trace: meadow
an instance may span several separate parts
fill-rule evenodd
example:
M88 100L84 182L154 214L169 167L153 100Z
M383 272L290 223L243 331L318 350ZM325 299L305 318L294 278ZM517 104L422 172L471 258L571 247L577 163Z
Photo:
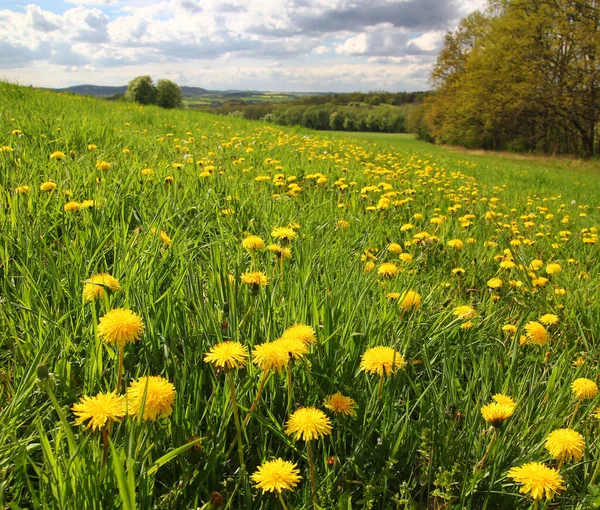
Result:
M314 132L189 111L170 111L1 84L0 132L0 286L0 505L5 508L406 509L594 508L600 505L600 403L598 398L600 169L598 163L466 153L429 145L408 136Z

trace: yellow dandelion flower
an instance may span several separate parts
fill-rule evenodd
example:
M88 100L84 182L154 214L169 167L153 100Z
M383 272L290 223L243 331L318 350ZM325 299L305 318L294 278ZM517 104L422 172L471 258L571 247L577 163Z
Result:
M122 418L126 415L126 406L125 397L114 393L99 393L93 397L83 396L80 401L72 406L72 410L76 417L76 425L80 425L89 420L88 426L94 430L99 430L103 428L110 422L116 422L120 423Z
M382 263L379 267L377 272L380 276L387 277L392 277L397 275L398 273L398 267L393 263Z
M246 272L241 275L241 281L246 284L254 286L266 286L268 283L268 277L261 272Z
M467 305L462 305L455 308L452 313L456 317L461 320L468 319L472 318L476 316L476 312L471 306Z
M502 403L494 402L481 407L481 413L485 421L496 427L500 427L505 420L509 418L514 414L515 406L513 405L509 405Z
M545 442L545 449L551 454L553 458L561 462L574 460L579 461L583 457L585 448L585 440L583 436L577 432L569 428L557 429L550 433Z
M263 463L250 478L255 482L255 488L263 489L263 492L275 492L280 493L284 490L293 490L298 484L302 478L296 464L278 458Z
M544 498L552 500L555 495L566 489L563 478L557 470L546 466L538 462L530 462L519 467L511 468L507 476L522 486L520 492L531 496L535 500L540 500Z
M27 185L22 185L15 188L15 193L18 194L27 194L31 191L31 187Z
M403 250L400 244L396 243L390 243L388 247L388 251L391 253L397 254L401 254L403 251Z
M573 393L577 398L581 400L586 399L591 399L595 397L598 393L598 388L597 384L593 381L589 379L585 378L578 378L571 384L571 388Z
M282 338L296 338L300 340L308 346L309 346L317 341L316 333L313 327L307 325L301 324L294 324L286 329L282 335Z
M96 164L96 168L101 171L103 171L110 170L112 166L109 162L103 161L98 161Z
M405 312L412 311L418 311L421 305L422 299L420 294L413 290L407 290L409 291L404 291L398 300L400 304L400 308Z
M452 239L447 243L449 247L459 250L461 250L464 248L464 244L462 240L458 239Z
M211 348L209 353L205 355L204 361L212 364L218 367L229 369L244 367L247 363L248 352L247 348L238 342L230 341L226 341L216 345Z
M263 239L258 236L254 235L250 235L242 240L242 247L247 250L256 250L263 249L265 246Z
M554 314L546 314L542 316L541 316L539 320L542 324L549 325L554 325L558 323L559 321L559 317Z
M516 405L513 398L509 396L502 394L496 394L492 396L493 401L499 404L501 404L515 407Z
M81 204L75 201L70 201L65 204L63 208L65 212L75 212L79 211L82 207Z
M92 276L86 281L83 290L83 296L86 301L92 301L96 298L103 298L105 294L105 287L113 291L117 291L121 288L118 280L109 274L107 273L101 273Z
M497 289L502 287L503 283L503 281L499 278L495 277L490 279L487 282L487 286L492 289Z
M66 157L64 153L60 151L55 151L50 155L50 159L62 160Z
M271 244L266 248L270 251L276 256L279 258L284 257L282 258L287 259L291 258L292 253L290 249L286 247L283 247L276 244Z
M54 182L48 181L47 182L43 182L40 186L40 190L43 191L50 192L48 191L53 191L57 186Z
M516 333L517 329L517 326L511 324L507 324L502 327L502 331L506 332L507 333L512 334Z
M341 392L337 392L332 395L327 397L324 402L324 406L328 409L337 414L341 414L351 416L355 416L356 414L355 405L356 407L356 402L350 397L345 396L340 393Z
M562 271L562 267L560 264L556 263L548 263L546 267L546 273L550 275L556 274L561 272Z
M144 324L141 318L131 310L122 308L117 308L109 312L100 318L97 330L100 339L106 343L122 346L129 342L134 342L140 338L144 329Z
M172 411L172 405L174 401L176 393L174 385L162 377L158 376L140 377L137 381L131 382L130 386L127 390L127 397L128 411L130 415L139 416L142 412L142 419L154 421L160 415L169 416Z
M291 336L281 337L273 343L278 343L291 359L299 359L308 353L308 345L301 340L300 338Z
M307 441L325 436L330 434L332 430L330 419L321 411L313 407L303 407L294 412L290 417L286 424L285 433L289 435L293 435L296 440L300 439Z
M370 374L378 373L381 377L393 374L399 369L405 368L406 364L404 357L391 347L381 346L377 346L367 350L361 357L360 370L368 372Z
M537 345L544 346L548 341L548 335L547 331L543 325L535 321L531 321L526 324L525 328L526 332L526 336L529 341Z
M280 240L284 242L288 242L293 240L297 238L298 236L294 229L287 227L278 227L271 232L271 236L276 239Z
M252 357L255 364L257 364L262 371L267 371L276 370L279 372L288 365L290 358L285 346L280 342L268 342L254 346L253 355Z

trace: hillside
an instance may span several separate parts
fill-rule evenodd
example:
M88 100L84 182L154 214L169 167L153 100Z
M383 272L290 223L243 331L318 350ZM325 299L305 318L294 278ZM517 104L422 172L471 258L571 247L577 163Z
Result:
M428 509L593 508L600 471L598 363L600 356L600 263L598 256L600 189L597 167L575 161L516 159L449 151L406 135L326 133L186 110L169 110L0 83L0 395L0 507L5 508L147 509Z

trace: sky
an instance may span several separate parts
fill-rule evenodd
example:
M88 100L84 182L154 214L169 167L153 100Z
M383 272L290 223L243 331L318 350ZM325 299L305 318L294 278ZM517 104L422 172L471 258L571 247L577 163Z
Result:
M0 78L21 84L57 88L80 84L123 85L136 76L146 73L155 79L168 78L180 84L216 90L236 89L295 92L404 91L428 90L429 74L442 45L446 30L454 30L461 18L484 5L485 0L86 0L40 0L34 4L0 0Z

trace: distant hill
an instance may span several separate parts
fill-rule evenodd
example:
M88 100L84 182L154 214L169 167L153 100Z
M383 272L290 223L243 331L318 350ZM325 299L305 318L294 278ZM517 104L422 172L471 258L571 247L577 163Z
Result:
M127 85L119 86L101 86L85 84L65 88L55 89L60 92L68 92L76 94L103 98L117 95L121 95L125 93L127 89ZM181 86L183 97L193 97L210 92L205 89L198 87Z

